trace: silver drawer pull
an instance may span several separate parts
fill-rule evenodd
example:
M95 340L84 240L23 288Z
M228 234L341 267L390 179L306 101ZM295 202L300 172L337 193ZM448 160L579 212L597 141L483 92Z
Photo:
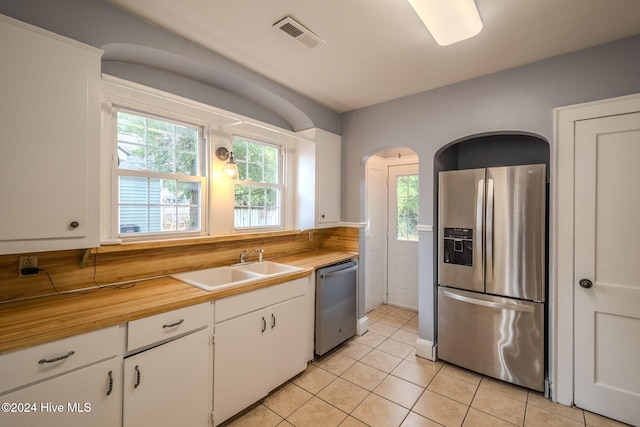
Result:
M66 359L75 354L75 351L70 351L68 354L60 356L50 359L42 359L37 362L40 364L51 363Z
M163 328L172 328L181 325L184 321L184 319L179 320L179 321L172 324L165 324L164 323Z

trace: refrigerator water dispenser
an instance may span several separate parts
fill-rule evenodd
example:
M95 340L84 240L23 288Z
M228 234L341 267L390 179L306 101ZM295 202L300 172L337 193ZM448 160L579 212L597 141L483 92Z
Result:
M444 228L444 263L468 266L472 266L473 252L473 229L467 228Z

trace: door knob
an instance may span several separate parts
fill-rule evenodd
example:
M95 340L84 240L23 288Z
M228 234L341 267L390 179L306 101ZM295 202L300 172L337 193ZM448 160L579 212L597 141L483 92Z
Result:
M579 285L583 288L587 289L592 287L593 283L588 279L582 279L579 281Z

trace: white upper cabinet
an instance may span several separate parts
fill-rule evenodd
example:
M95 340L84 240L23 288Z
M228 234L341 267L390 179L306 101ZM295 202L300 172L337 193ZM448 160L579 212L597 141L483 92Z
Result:
M0 15L0 53L3 59L0 73L0 254L5 254L92 247L99 245L100 60L102 52L97 49Z
M297 149L298 166L297 171L298 178L296 199L297 211L297 228L303 229L339 226L340 218L341 164L341 140L340 136L316 128L299 133L307 139L299 141Z

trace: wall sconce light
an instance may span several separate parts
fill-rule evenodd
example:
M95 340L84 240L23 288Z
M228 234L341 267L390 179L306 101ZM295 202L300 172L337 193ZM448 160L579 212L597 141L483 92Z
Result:
M222 146L217 148L215 152L216 157L221 160L226 162L223 168L223 177L227 179L234 180L239 180L239 173L238 168L233 156L233 152L230 152L226 147Z

